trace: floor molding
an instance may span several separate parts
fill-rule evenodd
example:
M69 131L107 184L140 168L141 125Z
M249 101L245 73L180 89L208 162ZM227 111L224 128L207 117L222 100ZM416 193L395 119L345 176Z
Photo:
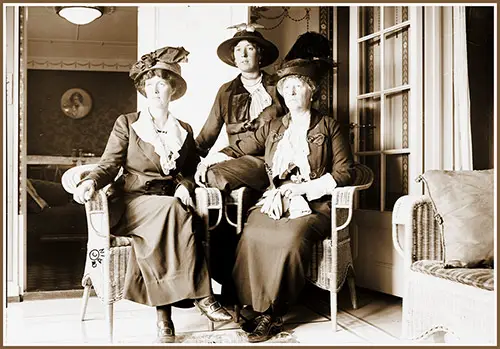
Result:
M18 297L9 297L7 301L10 302L18 302L34 300L56 299L73 298L81 298L83 295L83 289L79 289L75 290L66 290L48 291L26 292L22 296ZM92 288L90 295L91 297L96 296L95 292Z

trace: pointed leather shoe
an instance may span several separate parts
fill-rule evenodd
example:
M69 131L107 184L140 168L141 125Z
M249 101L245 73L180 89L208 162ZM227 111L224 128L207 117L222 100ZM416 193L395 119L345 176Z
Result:
M228 321L232 320L232 317L227 311L213 296L209 296L204 298L200 300L195 300L195 303L199 310L213 322L219 322Z
M240 326L243 331L247 333L250 333L254 331L258 324L258 320L257 322L258 317L256 317L252 319L246 321Z
M157 324L157 337L155 343L174 343L175 341L175 331L174 327L173 322L169 321L159 321Z
M253 332L249 333L247 338L249 342L253 343L266 341L282 331L283 325L281 318L274 319L269 315L261 315L254 319L257 324Z

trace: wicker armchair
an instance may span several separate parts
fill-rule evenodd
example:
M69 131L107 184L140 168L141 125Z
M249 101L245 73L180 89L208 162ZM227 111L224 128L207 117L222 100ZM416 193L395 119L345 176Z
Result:
M402 340L421 340L437 332L445 332L452 336L450 340L473 344L491 344L496 342L496 313L494 283L494 269L443 268L442 263L443 251L439 223L436 219L435 212L428 196L404 196L396 201L393 212L393 240L395 248L404 259L405 275L405 292L403 298ZM399 240L400 235L405 236L402 245Z
M85 204L88 230L87 255L82 283L84 289L80 317L82 322L84 320L91 287L95 290L96 294L105 307L105 318L107 323L109 341L113 342L113 304L123 298L123 289L127 263L131 249L131 238L110 235L107 193L109 185L95 193L92 199ZM88 164L71 168L63 174L62 183L66 191L73 193L78 182L90 171L95 168L96 164ZM203 216L204 212L208 215L208 211L201 210L201 218L208 223L208 217ZM209 329L213 330L214 324L208 319ZM196 202L203 202L203 198L196 197Z
M352 186L341 187L335 188L332 192L332 222L336 222L332 226L332 237L317 243L313 249L312 262L306 276L309 281L315 285L331 292L331 315L333 331L336 331L337 294L347 278L350 290L353 307L357 308L354 277L354 272L349 233L349 225L351 221L354 207L354 195L356 191L369 188L374 178L373 172L367 166L357 163L354 167L355 180ZM230 193L225 199L225 204L218 188L197 188L197 198L203 198L202 202L197 203L197 207L205 211L203 216L208 218L208 210L218 210L218 221L208 229L212 230L217 226L223 214L231 225L235 226L237 235L242 232L246 211L257 201L256 192L244 187ZM236 222L231 221L228 212L230 206L236 206ZM239 307L235 305L235 322L239 321ZM329 280L337 280L336 287L332 288ZM335 240L337 249L332 249ZM208 230L206 235L210 235Z

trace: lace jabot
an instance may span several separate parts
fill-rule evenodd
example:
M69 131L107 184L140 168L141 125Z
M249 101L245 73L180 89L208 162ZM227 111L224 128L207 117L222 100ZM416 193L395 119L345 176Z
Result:
M147 108L146 108L140 112L138 120L131 125L134 130L140 139L153 145L156 154L158 154L160 158L160 162L163 172L167 175L176 168L176 160L179 156L179 152L187 136L187 131L182 127L177 119L169 112L167 121L162 129L158 131L155 128L152 117Z
M295 182L310 181L310 166L308 161L309 147L307 140L307 132L309 127L311 115L309 111L295 119L290 118L290 122L288 127L285 131L282 138L279 142L275 153L273 157L272 165L271 169L273 178L285 179L291 168L296 167L299 169L299 174L295 177L290 179ZM284 117L290 117L290 113L289 115Z
M263 85L262 82L263 75L261 73L259 80L255 83L251 85L247 84L242 75L241 80L245 89L249 92L251 97L250 110L249 109L250 116L250 120L253 120L258 117L261 112L266 108L272 104L272 98L267 91Z

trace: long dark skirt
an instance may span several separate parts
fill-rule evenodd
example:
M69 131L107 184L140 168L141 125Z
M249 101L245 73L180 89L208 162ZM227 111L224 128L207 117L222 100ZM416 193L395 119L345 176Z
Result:
M305 284L305 273L311 260L312 246L316 241L326 238L330 232L330 217L319 213L314 213L295 219L283 218L276 221L261 213L259 208L253 208L243 230L241 238L237 247L235 264L232 274L238 297L242 305L252 305L253 309L259 312L264 312L276 301L292 304L296 301Z
M145 195L125 200L125 211L115 233L120 235L125 234L133 239L131 256L127 268L124 290L124 298L139 303L154 306L172 304L183 300L201 298L210 295L211 291L209 274L201 243L197 238L193 226L193 215L191 209L183 205L178 198L167 196Z

